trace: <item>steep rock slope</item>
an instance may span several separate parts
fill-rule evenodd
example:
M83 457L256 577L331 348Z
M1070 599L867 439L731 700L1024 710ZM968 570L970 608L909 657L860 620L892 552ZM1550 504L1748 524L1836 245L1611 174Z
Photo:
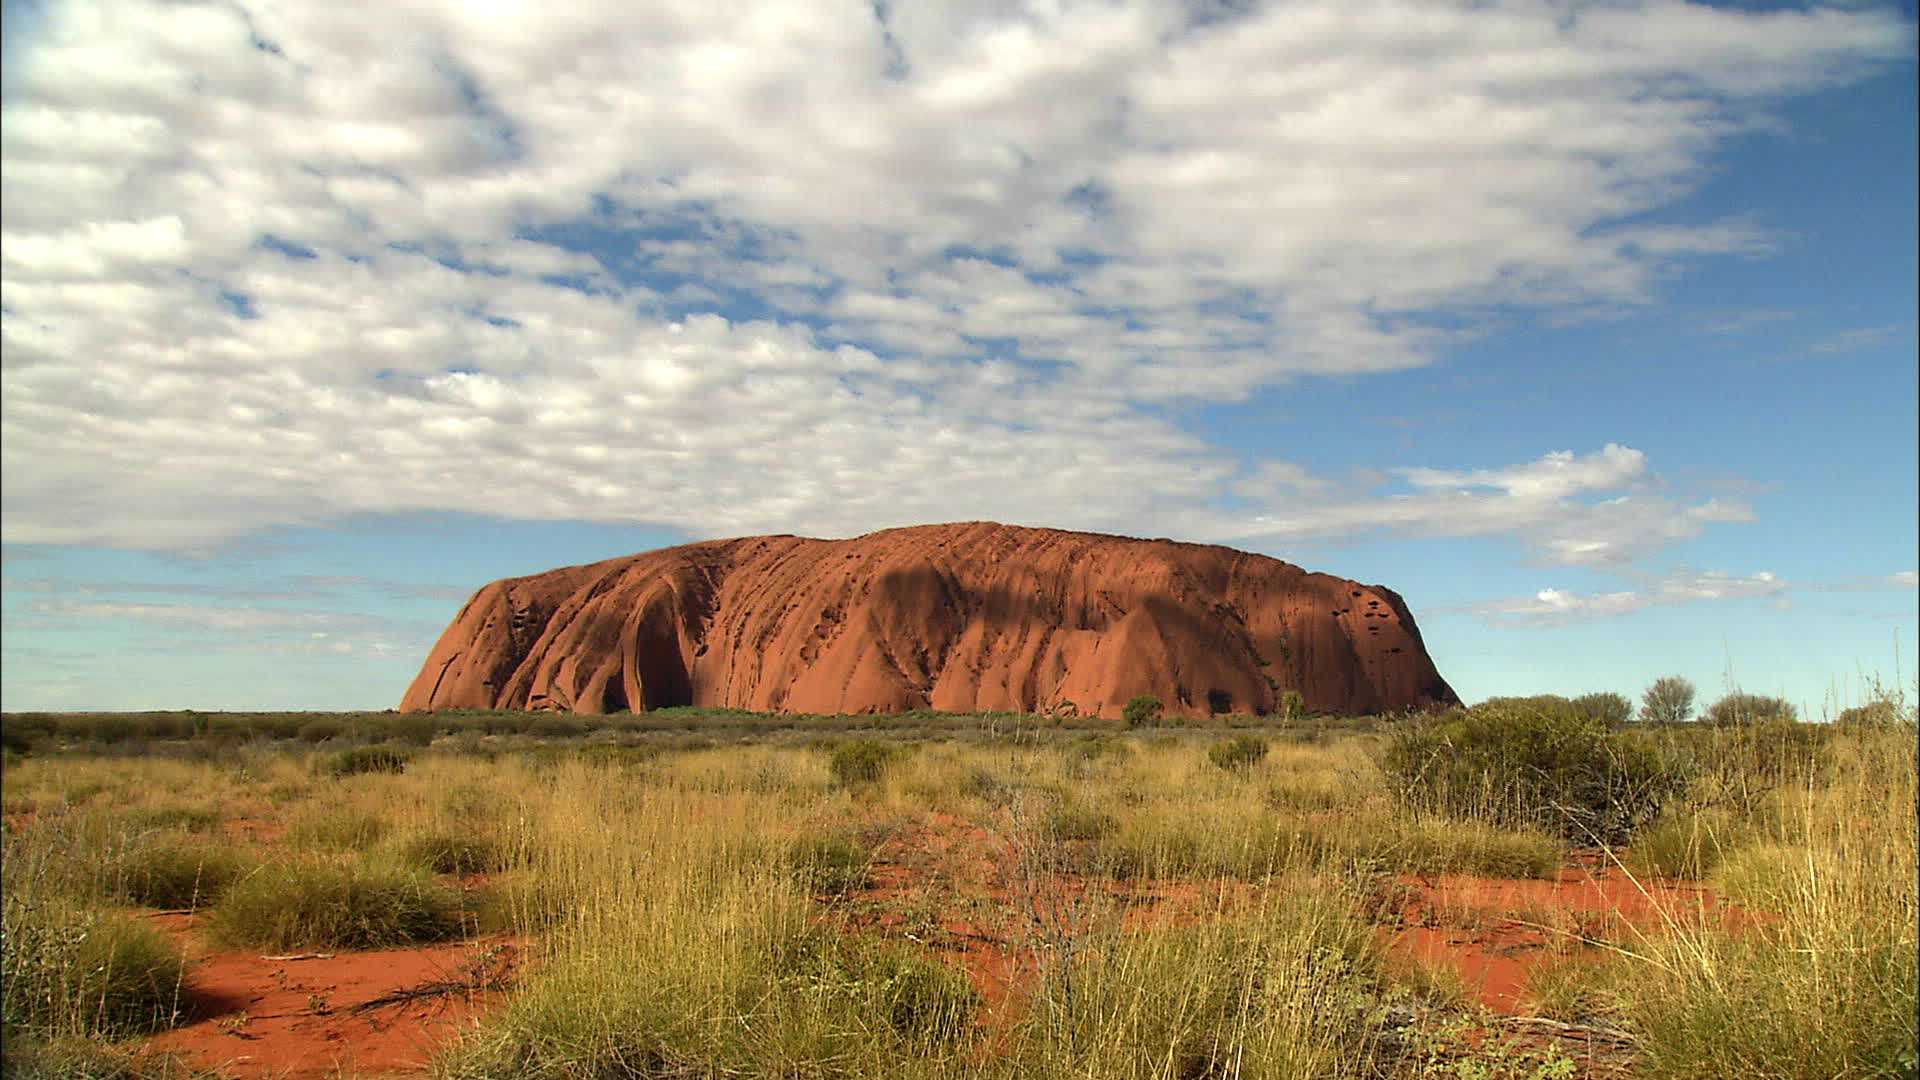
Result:
M1115 717L1135 694L1155 694L1173 715L1272 711L1291 688L1315 711L1369 713L1457 701L1429 658L1410 613L1397 594L1229 548L982 523L962 523L887 530L843 541L771 536L698 543L495 582L478 591L442 636L400 704L402 709L527 708L596 713L687 704L808 713L886 712L912 709L1037 711L1071 701L1081 713Z

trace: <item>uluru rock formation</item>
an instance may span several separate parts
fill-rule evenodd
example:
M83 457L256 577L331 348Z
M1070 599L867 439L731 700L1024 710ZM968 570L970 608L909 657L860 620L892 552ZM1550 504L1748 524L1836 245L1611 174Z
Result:
M1081 714L1116 717L1135 694L1155 694L1171 715L1274 711L1286 690L1298 690L1309 710L1361 714L1458 702L1437 672L1399 595L1230 548L983 523L897 528L842 541L770 536L697 543L494 582L476 592L442 636L400 704L407 711L455 708L552 709L594 713L688 705L823 714L931 709L1044 711L1071 701Z

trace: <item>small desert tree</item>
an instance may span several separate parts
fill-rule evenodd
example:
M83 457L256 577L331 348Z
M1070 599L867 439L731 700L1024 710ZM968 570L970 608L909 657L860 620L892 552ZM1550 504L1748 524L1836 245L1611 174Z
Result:
M1123 719L1129 727L1140 727L1152 725L1160 719L1163 711L1163 703L1152 694L1140 694L1129 700L1123 708Z
M1640 717L1644 721L1669 723L1685 721L1691 717L1694 709L1695 687L1689 680L1679 676L1668 676L1657 679L1643 694Z
M1611 692L1597 692L1583 695L1572 700L1572 707L1584 715L1611 725L1624 724L1632 718L1633 710L1632 702L1622 694Z

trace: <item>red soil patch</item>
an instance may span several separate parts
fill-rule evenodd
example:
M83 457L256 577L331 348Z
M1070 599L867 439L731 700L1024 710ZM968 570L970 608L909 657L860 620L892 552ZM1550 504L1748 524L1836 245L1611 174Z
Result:
M1463 875L1397 878L1397 894L1378 933L1393 955L1430 963L1443 962L1457 970L1485 1007L1515 1016L1528 1010L1527 983L1532 970L1553 957L1588 953L1591 946L1673 926L1718 921L1734 927L1742 921L1738 912L1721 904L1711 890L1689 882L1641 881L1614 875L1602 865L1564 867L1553 880L1486 879Z
M176 1053L189 1064L237 1078L272 1077L276 1080L424 1072L432 1057L501 997L496 990L474 988L504 985L518 958L521 946L506 939L388 950L267 956L254 951L206 953L196 956L188 974L188 1024L149 1039L150 1049ZM154 915L155 922L184 938L193 956L192 916Z

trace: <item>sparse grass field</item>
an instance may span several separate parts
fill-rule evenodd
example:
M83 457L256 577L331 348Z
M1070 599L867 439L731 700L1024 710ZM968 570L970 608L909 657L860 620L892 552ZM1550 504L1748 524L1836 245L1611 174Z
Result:
M1468 715L1423 722L1306 720L1262 727L1245 717L1165 728L1018 716L772 717L684 710L593 719L520 714L5 717L4 1012L7 1076L175 1076L224 1063L237 1076L274 1075L276 1048L222 974L258 962L475 940L485 956L519 950L513 978L445 975L410 989L413 999L462 994L474 1016L421 1067L440 1077L1168 1077L1911 1077L1915 1075L1916 757L1911 711L1872 725L1614 726L1511 700ZM347 1002L338 988L312 994L299 1021L316 1030L385 1005Z

